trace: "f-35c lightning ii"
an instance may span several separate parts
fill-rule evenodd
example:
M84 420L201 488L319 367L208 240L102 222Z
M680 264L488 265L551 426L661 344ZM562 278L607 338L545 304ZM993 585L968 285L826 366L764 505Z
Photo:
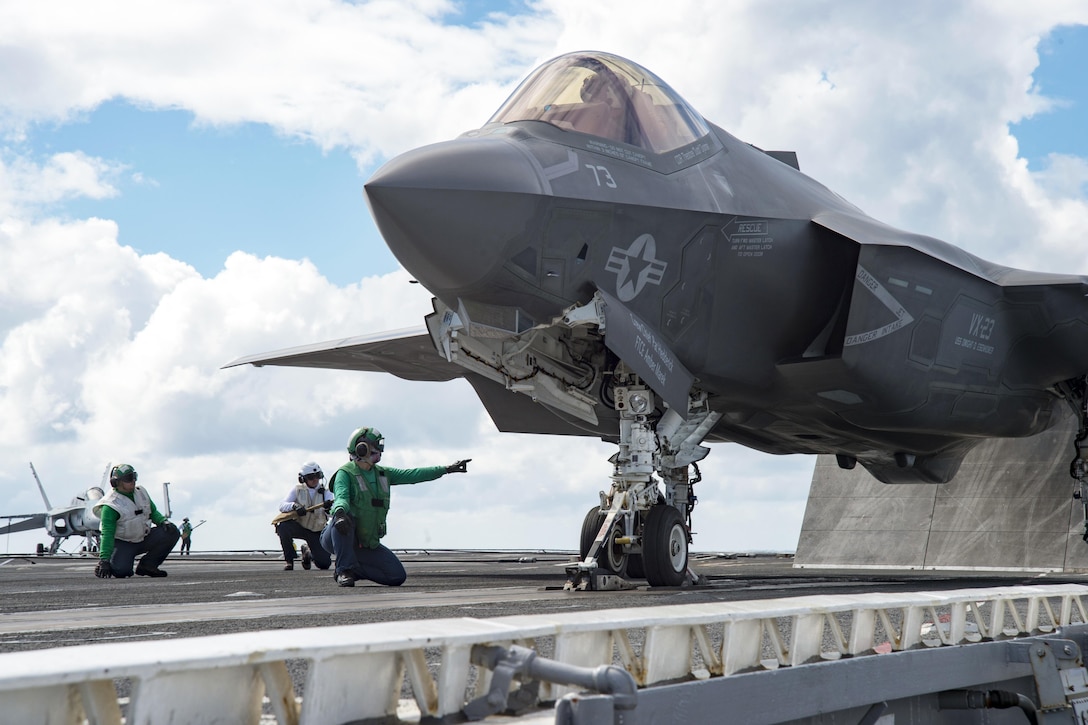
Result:
M554 58L533 72L481 129L400 155L379 169L364 187L377 225L396 258L435 298L424 329L340 340L238 359L230 364L279 365L386 371L410 380L467 379L501 431L595 436L617 443L611 489L584 519L580 544L583 560L569 585L591 587L597 570L672 586L697 577L687 564L694 488L709 441L733 441L767 453L832 453L844 469L860 463L881 481L942 483L954 478L965 454L982 438L1031 436L1051 427L1067 404L1079 418L1071 474L1084 486L1088 355L1088 277L1020 271L983 260L945 242L883 225L800 171L794 153L760 150L708 122L657 76L634 63L604 52L577 52Z

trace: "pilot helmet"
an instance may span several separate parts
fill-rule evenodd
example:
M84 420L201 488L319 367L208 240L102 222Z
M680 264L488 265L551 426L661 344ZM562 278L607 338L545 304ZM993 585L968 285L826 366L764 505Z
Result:
M347 449L352 457L358 459L376 461L384 450L384 437L376 428L362 427L355 430L349 439Z
M598 73L594 73L585 77L580 90L580 96L583 101L588 103L597 100L601 100L601 94L603 91L606 83L602 75Z
M298 479L299 483L304 483L307 476L311 476L316 475L318 479L324 478L323 472L319 465L315 462L305 462L300 468Z
M136 482L138 479L138 474L132 466L127 464L120 464L112 469L110 475L110 480L111 486L116 487L119 482L124 481Z

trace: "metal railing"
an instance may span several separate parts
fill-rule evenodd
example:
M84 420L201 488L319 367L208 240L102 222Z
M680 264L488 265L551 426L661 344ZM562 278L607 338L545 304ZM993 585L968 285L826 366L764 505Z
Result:
M407 684L421 715L440 717L459 712L469 700L489 691L491 671L471 663L472 646L548 646L552 660L579 667L621 664L642 688L677 679L719 677L766 668L791 667L819 660L862 656L880 649L903 650L1048 633L1064 625L1088 622L1088 585L1041 585L901 594L824 595L770 600L663 606L504 617L489 619L455 618L246 633L163 641L97 644L0 655L0 712L5 722L55 722L121 725L123 713L114 680L127 679L131 688L124 720L127 725L167 722L260 723L265 697L274 720L282 725L344 722L395 716ZM287 663L295 659L307 663L299 702ZM540 701L556 700L570 690L544 682L539 691Z

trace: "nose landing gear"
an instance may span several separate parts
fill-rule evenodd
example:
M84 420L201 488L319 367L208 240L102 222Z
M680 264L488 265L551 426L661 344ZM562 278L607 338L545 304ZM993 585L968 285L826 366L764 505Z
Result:
M610 492L601 494L601 503L587 512L582 526L579 551L581 562L568 568L567 590L594 590L632 588L631 579L645 578L651 586L676 586L706 582L689 567L690 519L696 500L691 488L700 479L696 463L710 452L700 444L721 415L710 412L703 394L695 393L686 418L671 409L655 418L654 393L621 364L615 372L614 406L620 415L619 452L611 458L614 468ZM689 478L688 467L694 467L695 478ZM664 481L663 494L655 473Z

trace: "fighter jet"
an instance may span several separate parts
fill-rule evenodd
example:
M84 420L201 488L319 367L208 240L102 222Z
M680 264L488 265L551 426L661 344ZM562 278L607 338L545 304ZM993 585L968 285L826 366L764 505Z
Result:
M0 535L44 528L52 539L48 549L48 554L55 554L61 545L69 536L84 536L84 551L93 552L98 550L100 533L99 529L100 521L93 511L93 507L105 494L102 486L90 487L84 492L73 497L68 507L53 508L31 461L30 468L45 504L46 512L42 513L4 516L0 517L8 520L9 524L0 528ZM39 556L46 553L45 545L38 543L36 552ZM103 487L110 468L108 464L103 476ZM14 523L10 522L15 519L21 519Z
M1088 277L1017 270L989 262L945 242L884 225L800 171L795 153L759 150L707 121L661 79L634 62L602 52L577 52L550 59L527 78L481 129L394 157L365 184L366 197L382 235L398 260L433 296L434 311L419 330L358 337L240 358L229 364L301 366L389 372L410 380L467 379L501 431L596 436L617 444L610 490L585 514L579 569L673 586L698 577L688 566L693 490L709 442L730 441L772 454L833 454L844 469L860 463L882 482L949 482L968 451L983 438L1035 436L1055 423L1065 405L1079 418L1071 475L1084 485L1088 356Z

